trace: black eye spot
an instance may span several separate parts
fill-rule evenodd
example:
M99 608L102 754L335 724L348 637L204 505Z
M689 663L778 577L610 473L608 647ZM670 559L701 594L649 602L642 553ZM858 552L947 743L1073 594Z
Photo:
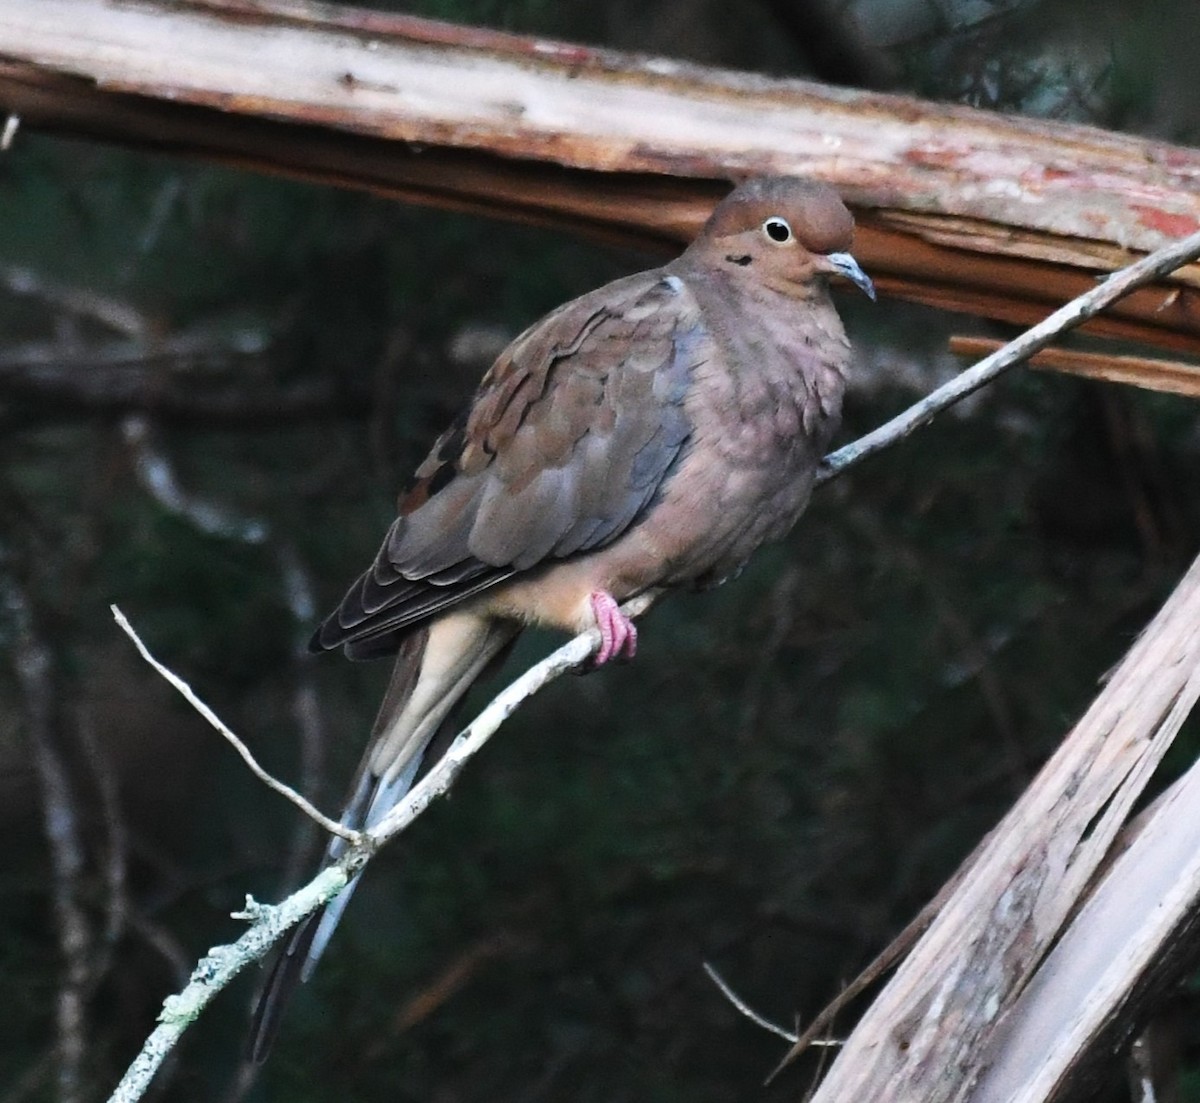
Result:
M786 243L792 239L792 230L787 221L779 217L770 217L763 223L763 230L770 241L779 244Z

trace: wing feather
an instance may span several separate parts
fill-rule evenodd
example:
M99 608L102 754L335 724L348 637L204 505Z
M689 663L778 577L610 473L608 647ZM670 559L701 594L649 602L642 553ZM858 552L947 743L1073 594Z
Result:
M610 543L637 521L653 501L686 447L691 430L683 405L694 367L713 352L695 301L679 281L652 272L621 280L564 306L517 338L483 379L468 409L439 438L400 502L400 510L376 558L313 638L318 650L344 646L352 658L389 652L414 625L507 579L551 561L581 555Z

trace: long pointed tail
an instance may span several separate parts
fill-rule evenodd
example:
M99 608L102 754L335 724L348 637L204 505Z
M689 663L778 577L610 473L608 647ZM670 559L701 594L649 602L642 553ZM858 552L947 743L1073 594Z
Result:
M392 676L342 816L343 824L365 830L375 825L410 791L430 742L472 683L502 654L518 633L517 625L456 613L443 618L405 638L397 657ZM265 1060L291 996L299 983L309 980L359 882L356 876L331 903L296 926L273 966L255 1010L250 1030L249 1053L256 1063ZM334 837L327 848L324 865L331 864L345 853L346 841Z

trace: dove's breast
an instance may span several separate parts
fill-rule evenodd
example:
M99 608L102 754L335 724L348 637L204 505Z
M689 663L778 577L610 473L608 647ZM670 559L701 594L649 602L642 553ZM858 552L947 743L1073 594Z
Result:
M671 569L666 584L712 584L737 570L762 543L779 538L792 527L808 502L818 464L838 424L850 349L840 322L826 294L802 301L757 287L754 311L741 309L736 291L726 289L715 303L702 302L706 319L712 319L714 357L695 368L686 408L693 429L689 449L664 491L661 505L646 523L672 530Z
M849 346L832 305L825 295L801 304L783 295L754 331L737 325L736 310L718 315L691 369L691 380L684 406L691 430L688 444L655 498L639 520L609 546L534 571L478 599L490 613L577 632L591 625L590 597L594 591L606 591L620 601L651 587L707 587L735 574L758 547L787 533L803 511L811 493L817 465L839 421Z

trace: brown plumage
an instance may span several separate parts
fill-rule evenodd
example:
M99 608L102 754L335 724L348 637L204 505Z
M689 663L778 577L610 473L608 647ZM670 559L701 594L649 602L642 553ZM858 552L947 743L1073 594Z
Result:
M635 652L637 631L616 606L649 587L708 587L735 573L759 545L786 533L808 502L816 469L838 421L850 349L827 289L827 276L843 275L874 296L870 282L849 254L854 222L837 194L823 184L783 177L753 180L736 188L717 208L694 243L674 262L609 284L557 309L519 336L486 374L467 409L440 438L400 499L399 513L373 563L313 637L316 650L342 649L353 659L398 653L394 673L346 812L346 823L370 826L406 793L430 739L467 688L528 623L576 632L599 625L604 639L595 664ZM277 964L256 1018L253 1049L263 1056L288 992L320 955L350 890L299 929Z

